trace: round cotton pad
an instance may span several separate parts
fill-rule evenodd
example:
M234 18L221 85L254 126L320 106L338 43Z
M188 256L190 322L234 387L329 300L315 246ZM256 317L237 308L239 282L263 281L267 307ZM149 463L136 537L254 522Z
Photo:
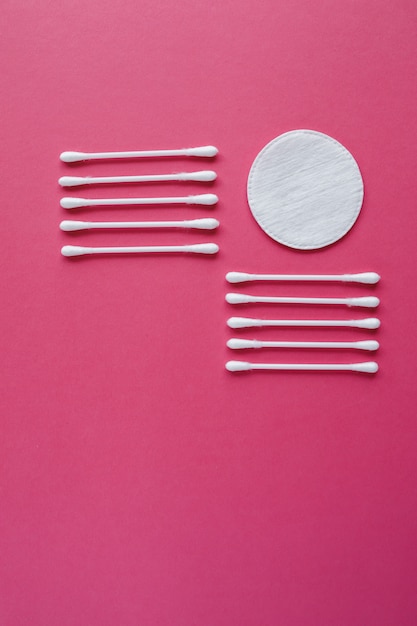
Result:
M348 150L334 139L320 132L309 130L294 130L279 136L266 145L256 158L250 171L247 190L249 206L255 219L263 230L276 241L292 248L309 250L324 247L337 241L349 231L358 217L363 201L363 182L358 165Z

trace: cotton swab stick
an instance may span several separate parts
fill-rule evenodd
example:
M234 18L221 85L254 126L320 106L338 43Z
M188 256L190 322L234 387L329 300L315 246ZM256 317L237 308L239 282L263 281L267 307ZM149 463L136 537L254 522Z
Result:
M245 294L232 293L228 293L225 298L228 303L233 304L262 303L295 304L307 304L330 305L346 305L350 307L361 307L374 308L378 306L380 302L378 298L373 296L365 297L343 298L310 298L288 297L269 297L253 296Z
M209 206L218 203L218 197L214 194L202 194L200 195L193 195L182 197L138 198L121 198L99 199L89 199L70 197L65 197L61 199L60 204L62 208L69 209L84 207L104 206L123 205L143 205L166 204L181 204L196 205L196 204Z
M351 282L367 284L375 284L380 280L380 276L374 272L368 272L356 274L328 275L297 275L275 274L253 274L238 272L228 272L226 275L226 280L230 283L237 283L253 281L334 281Z
M95 254L144 253L178 253L215 254L219 249L219 245L212 243L201 243L203 244L181 245L155 246L125 247L87 247L67 245L61 248L61 252L63 256L70 257Z
M133 222L92 222L65 220L60 223L60 229L67 232L96 229L138 229L161 228L185 228L205 230L215 230L219 225L219 221L213 218L202 218L193 220L173 221Z
M280 327L348 327L366 329L376 329L380 327L380 320L376 318L368 318L353 320L291 320L275 320L259 319L240 317L232 317L227 320L227 325L231 328L236 329L256 327L271 327L275 326Z
M318 341L314 342L308 341L270 341L248 340L236 338L232 338L227 341L227 346L232 349L249 349L272 348L285 348L342 349L353 349L373 351L378 350L379 346L379 342L372 340L348 342L340 341Z
M59 178L58 182L61 186L66 187L101 184L116 183L130 183L153 182L179 181L184 182L190 181L203 182L210 182L215 180L217 176L216 172L207 170L208 171L199 171L187 173L168 174L156 175L124 176L102 177L86 177L64 176Z
M143 158L156 157L178 157L182 156L199 157L215 157L218 153L218 149L213 146L204 146L200 147L184 149L164 150L140 151L114 152L96 152L88 153L84 152L66 151L60 154L61 161L68 163L82 161L97 159Z
M378 372L378 364L375 362L365 362L349 364L309 364L302 363L292 364L277 363L271 364L257 363L253 363L241 361L228 361L225 366L228 371L233 372L239 372L257 370L283 370L306 371L343 371L360 372L372 374Z

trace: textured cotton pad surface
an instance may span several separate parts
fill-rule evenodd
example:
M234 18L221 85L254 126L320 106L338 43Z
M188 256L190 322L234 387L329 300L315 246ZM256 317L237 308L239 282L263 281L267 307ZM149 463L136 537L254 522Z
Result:
M276 241L292 248L309 250L324 247L337 241L349 231L358 217L363 201L363 182L358 165L348 150L334 139L320 132L309 130L295 130L279 136L266 145L256 158L250 171L247 190L249 206L255 219L263 230Z

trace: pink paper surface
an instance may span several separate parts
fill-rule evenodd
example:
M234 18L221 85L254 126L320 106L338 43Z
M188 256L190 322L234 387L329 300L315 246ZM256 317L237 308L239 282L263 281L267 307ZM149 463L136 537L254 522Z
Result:
M1 69L2 235L1 271L0 626L364 626L414 626L417 622L416 513L416 194L416 2L403 0L257 2L221 0L45 2L5 0L2 5ZM276 244L255 224L246 202L246 179L255 155L275 136L295 128L310 128L332 135L353 153L364 177L366 199L359 219L345 239L321 251L301 253ZM230 357L260 361L369 360L373 355L272 351L235 355L224 344L234 334L225 324L230 315L262 317L326 317L330 310L266 305L232 307L224 302L226 271L291 273L380 272L383 281L374 289L337 285L253 285L240 289L249 293L338 296L374 294L381 298L379 331L263 330L238 334L246 338L326 340L378 338L378 374L273 373L229 374L223 366ZM222 222L218 233L161 232L63 233L57 228L61 219L131 220L192 218L213 215ZM207 144L216 144L221 152L214 162L194 160L61 164L58 157L62 150L130 150L187 147ZM158 173L213 167L219 180L206 187L192 183L60 190L58 176ZM210 191L220 195L218 207L106 208L68 212L58 206L62 194L87 197L154 196ZM159 256L63 259L61 245L139 245L188 243L214 240L222 247L218 257ZM332 317L361 317L361 312L333 308Z

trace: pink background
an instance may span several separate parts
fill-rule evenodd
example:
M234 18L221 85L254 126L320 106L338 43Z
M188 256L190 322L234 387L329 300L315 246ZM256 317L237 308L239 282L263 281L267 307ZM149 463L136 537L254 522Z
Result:
M417 623L416 514L417 433L415 379L416 241L416 3L412 0L383 1L169 0L82 1L6 0L2 3L1 57L2 247L1 261L0 620L1 626L360 626L413 626ZM329 311L261 306L234 308L224 302L227 270L262 272L380 272L383 281L374 289L335 285L247 286L247 293L357 295L371 291L381 298L379 331L243 331L239 336L278 339L379 339L379 372L375 377L355 374L274 373L228 374L223 363L234 356L224 343L234 334L225 324L229 315L325 317ZM303 253L289 250L269 239L254 222L246 203L246 180L253 158L271 138L294 128L313 128L341 141L356 157L365 180L365 202L358 222L342 241L322 251ZM58 162L60 151L172 148L213 143L219 147L217 183L206 187L221 197L216 209L178 207L74 210L72 219L182 219L213 214L222 222L218 234L167 232L60 233L58 223L69 216L59 205L58 176L150 173L201 168L200 160L94 163L70 167ZM63 244L99 245L206 242L217 241L222 249L216 258L174 256L65 259L58 252ZM95 197L198 193L202 186L170 184L82 189L72 195ZM268 352L238 356L255 360L368 360L369 354ZM332 309L333 316L346 317L346 310Z

